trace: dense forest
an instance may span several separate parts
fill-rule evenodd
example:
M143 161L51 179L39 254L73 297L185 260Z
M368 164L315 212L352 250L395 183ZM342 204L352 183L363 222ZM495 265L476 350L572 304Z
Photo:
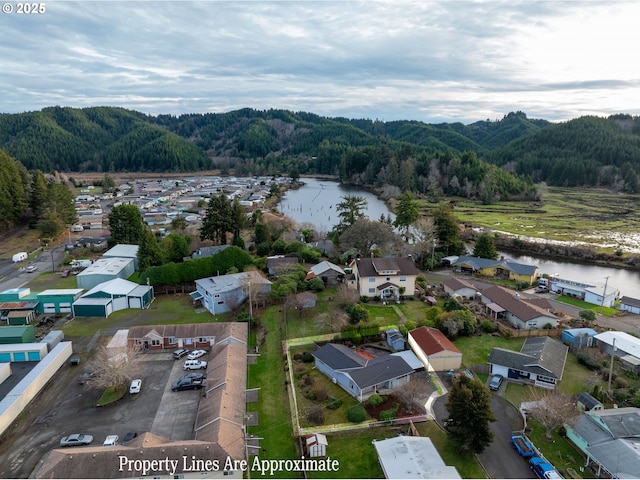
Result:
M80 109L51 107L38 112L0 115L0 146L30 170L55 171L157 171L190 172L207 169L219 169L223 174L250 175L276 175L327 174L338 176L343 182L386 189L392 195L409 190L426 196L459 195L488 202L504 199L536 198L535 182L566 186L602 186L633 192L638 191L640 166L640 119L626 115L617 115L607 118L585 117L558 124L528 118L523 112L512 112L498 120L485 120L466 125L459 123L428 124L415 121L385 122L367 119L329 118L306 112L244 109L221 114L148 115L119 108L104 107Z

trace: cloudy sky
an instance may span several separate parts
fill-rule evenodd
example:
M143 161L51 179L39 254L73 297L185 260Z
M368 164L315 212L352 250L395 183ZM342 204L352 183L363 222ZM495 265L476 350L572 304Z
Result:
M640 115L640 69L637 28L640 11L639 1L428 0L348 1L302 0L157 1L45 0L45 13L19 14L16 0L0 0L6 13L0 15L0 111L11 113L36 110L53 105L79 107L105 105L126 107L150 114L224 112L246 107L260 109L279 108L331 116L389 120L412 119L431 123L499 119L510 111L523 110L529 117L560 121L588 114L603 116L621 112Z

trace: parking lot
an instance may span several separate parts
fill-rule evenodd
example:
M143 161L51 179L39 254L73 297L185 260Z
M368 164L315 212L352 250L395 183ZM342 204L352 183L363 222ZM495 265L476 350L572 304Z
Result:
M182 371L183 360L174 361L171 352L146 353L143 358L142 388L139 394L126 394L124 398L112 405L96 408L96 403L103 390L90 384L79 385L77 379L86 369L86 365L74 366L66 364L0 439L0 478L27 478L45 454L54 448L58 448L61 437L74 433L84 433L94 436L93 446L99 446L108 435L118 435L121 439L129 432L140 432L150 431L161 436L177 440L194 439L193 431L199 402L205 389L171 392L171 384L186 372Z

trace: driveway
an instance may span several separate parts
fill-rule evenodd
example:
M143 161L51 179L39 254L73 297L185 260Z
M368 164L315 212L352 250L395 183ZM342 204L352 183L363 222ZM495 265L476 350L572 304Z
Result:
M492 394L491 407L497 421L489 424L494 437L493 441L478 458L489 478L537 478L529 468L527 461L517 454L511 443L510 437L512 432L523 428L523 420L518 410L499 395L500 391L496 394ZM448 394L437 398L432 407L432 411L437 422L442 426L448 415L446 408ZM440 379L450 388L450 379ZM504 382L500 390L505 388Z

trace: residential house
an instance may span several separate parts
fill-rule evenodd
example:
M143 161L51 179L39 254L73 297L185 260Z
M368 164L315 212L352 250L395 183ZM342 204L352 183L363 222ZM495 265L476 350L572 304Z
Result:
M580 299L592 304L609 307L613 307L615 301L619 294L619 289L605 282L604 284L598 282L584 281L580 281L553 276L549 278L549 288L551 292Z
M128 329L128 342L132 345L140 345L149 350L174 350L179 348L196 349L206 349L218 344L247 344L248 324L241 322L227 322L221 323L177 324L167 325L135 326Z
M445 293L452 297L458 297L464 299L473 299L475 295L478 290L475 286L468 282L464 280L453 277L449 277L442 282Z
M386 479L458 479L462 478L454 467L445 464L430 438L424 437L400 435L383 440L374 440L373 444L376 450L379 461Z
M488 277L508 279L532 285L539 275L538 267L534 265L524 264L518 263L508 259L502 258L498 260L467 256L460 256L449 260L454 272L463 273Z
M586 465L594 470L597 477L614 478L637 478L640 471L640 451L637 446L640 439L640 409L632 407L618 408L587 411L565 423L566 435L586 457Z
M630 313L636 314L640 314L640 299L636 299L631 297L625 296L621 296L620 303L619 308Z
M551 337L544 336L527 338L519 352L496 347L492 349L488 361L491 368L490 373L494 375L501 375L506 379L533 384L539 387L553 389L562 378L566 362L568 347L558 340Z
M313 278L320 278L325 285L337 285L343 283L346 275L345 271L340 267L328 261L324 261L312 266L304 279L309 280Z
M544 328L548 325L555 327L558 321L556 316L549 312L543 305L550 307L546 299L529 299L521 293L498 286L493 286L482 290L481 299L488 313L495 319L504 318L517 329L540 329Z
M357 286L360 296L372 297L378 297L382 299L399 300L400 296L415 296L415 281L420 272L411 257L396 257L394 258L356 258L350 265L355 276Z
M625 332L615 331L606 331L593 336L599 349L608 355L612 355L620 359L623 369L636 373L640 373L640 339Z
M409 382L410 377L414 370L402 357L394 354L380 356L376 357L365 351L353 349L341 344L328 343L313 352L316 368L354 397L361 402L374 393L378 393L395 389Z
M83 295L72 304L72 311L74 316L79 317L102 317L106 318L115 311L132 308L140 309L148 307L155 297L153 287L146 285L141 285L119 278L117 278L97 285Z
M205 278L196 280L196 291L191 294L194 301L200 301L205 308L213 315L229 312L237 308L248 299L249 295L263 296L268 294L271 290L271 282L265 278L257 271L239 272L238 273Z
M411 330L408 334L408 343L412 350L424 366L427 371L444 371L460 368L462 361L462 354L444 334L437 329L424 326Z

